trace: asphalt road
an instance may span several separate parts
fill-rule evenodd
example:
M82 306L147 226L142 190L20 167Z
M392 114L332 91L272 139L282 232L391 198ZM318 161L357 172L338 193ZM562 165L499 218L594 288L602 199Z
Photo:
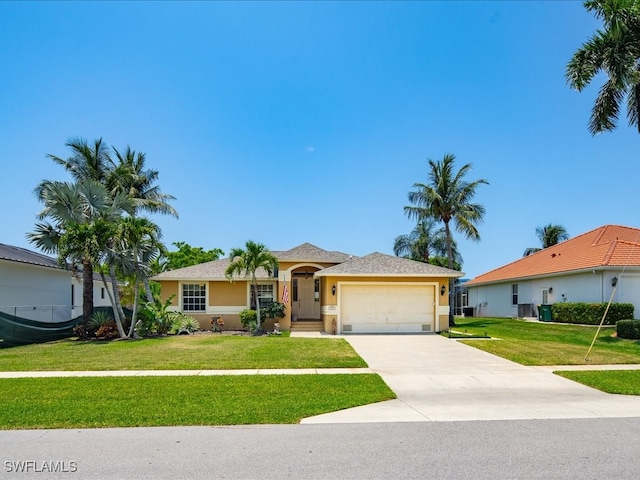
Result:
M637 479L640 471L640 418L587 419L341 424L213 427L189 427L71 430L0 431L0 479L38 478L43 479L378 479L559 479Z

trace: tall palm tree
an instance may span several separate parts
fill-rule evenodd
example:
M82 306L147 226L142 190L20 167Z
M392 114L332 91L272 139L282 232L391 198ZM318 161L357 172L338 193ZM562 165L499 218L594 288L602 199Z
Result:
M608 78L601 88L593 106L589 122L589 130L593 135L615 129L622 104L626 97L626 107L628 123L640 132L639 114L640 110L640 0L589 0L584 2L585 8L603 22L603 28L598 31L576 51L567 65L565 74L568 84L579 92L585 89L597 74L604 73Z
M446 257L447 253L447 249L446 236L444 228L436 229L436 221L431 218L426 218L419 221L414 229L408 234L404 234L396 237L393 248L394 254L399 257L407 258L425 263L429 263L430 259L433 255ZM454 260L461 260L454 241Z
M536 227L536 235L540 241L542 248L532 247L527 248L522 256L527 256L549 247L557 244L570 238L570 236L563 225L553 224L550 223L542 227Z
M229 257L231 261L224 274L230 282L234 277L240 275L250 279L256 304L257 318L257 330L261 330L261 322L260 309L256 271L261 268L271 276L278 268L278 261L276 257L268 251L265 245L248 240L245 245L245 249L237 248L233 248L230 253Z
M109 173L112 163L110 158L108 146L103 142L102 138L94 140L93 144L89 144L88 140L78 137L72 137L64 144L71 150L72 155L65 160L50 153L46 156L65 168L71 175L74 180L80 182L89 179L104 184Z
M159 186L155 184L158 180L159 174L157 170L145 168L146 155L141 152L136 152L128 146L122 153L112 146L117 163L112 160L112 167L106 180L106 187L113 193L124 192L133 199L136 205L136 212L140 210L150 213L168 214L178 218L178 213L170 204L170 200L175 200L174 196L162 193Z
M455 155L446 153L441 160L429 159L428 183L416 183L412 186L415 190L409 192L408 199L412 205L404 207L405 214L409 217L418 221L427 218L432 218L444 224L447 249L448 268L454 269L453 241L451 226L452 221L457 232L461 233L468 239L479 241L480 235L476 225L483 221L485 207L472 201L480 184L488 184L487 180L483 179L468 181L464 178L472 169L471 164L465 164L456 173L455 168ZM450 308L449 324L453 325L453 313ZM453 282L451 280L449 290L451 299Z
M27 234L27 238L45 253L56 254L62 263L82 266L83 290L83 321L88 321L93 312L93 268L98 265L101 253L112 233L113 224L119 220L123 213L132 211L133 206L129 198L121 194L111 197L102 184L92 180L86 180L81 182L58 182L44 181L36 188L35 193L44 206L37 218L43 221L36 224L35 231Z

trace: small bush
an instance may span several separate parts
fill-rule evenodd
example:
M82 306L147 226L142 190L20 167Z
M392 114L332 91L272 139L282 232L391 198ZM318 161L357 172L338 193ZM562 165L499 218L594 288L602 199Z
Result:
M250 331L255 331L257 328L257 313L255 310L245 309L239 313L240 320L244 328Z
M193 317L186 315L183 313L176 313L176 319L173 325L171 333L174 333L178 334L182 332L186 332L190 334L200 330L200 325L198 321Z
M580 324L595 325L599 325L607 308L607 303L567 302L551 304L553 322ZM614 325L617 321L634 317L634 308L633 304L623 303L611 303L604 322L605 325Z
M616 323L616 330L618 338L633 339L640 340L640 320L621 320Z

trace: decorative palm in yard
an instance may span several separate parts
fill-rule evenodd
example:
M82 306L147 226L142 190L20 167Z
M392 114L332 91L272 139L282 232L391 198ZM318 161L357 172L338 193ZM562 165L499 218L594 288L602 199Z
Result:
M574 53L566 68L566 78L569 85L578 91L584 90L599 73L604 73L608 78L601 88L593 106L588 126L593 135L616 128L622 103L626 100L628 124L640 131L640 0L590 0L583 3L585 8L603 22L603 28L599 30Z
M417 183L413 185L414 190L409 192L408 199L412 205L404 207L405 214L410 218L419 221L431 218L443 223L446 241L448 267L454 269L454 242L451 230L452 221L456 230L467 238L476 241L480 241L480 235L476 225L483 221L485 209L482 205L472 202L479 185L489 183L484 179L468 181L464 178L471 170L471 164L465 164L456 173L455 166L455 155L447 154L440 160L429 159L428 183ZM453 313L450 309L449 323L453 325ZM451 296L453 281L451 281L449 290Z
M81 263L83 272L83 317L87 322L93 312L93 271L104 262L109 269L115 297L112 301L114 309L123 315L118 295L118 280L115 272L125 277L135 271L135 281L142 281L145 285L148 300L152 298L146 275L141 274L158 255L166 250L160 239L160 229L148 219L138 217L139 212L168 214L177 217L177 211L168 203L175 198L161 192L157 184L158 172L145 166L145 154L127 147L122 153L113 147L109 148L100 138L91 143L81 138L71 138L66 144L72 154L65 159L52 155L47 156L72 175L73 183L44 180L34 189L38 198L45 206L38 218L52 221L36 224L36 230L26 236L45 253L57 253L60 259L73 265ZM135 226L145 230L138 236L133 235ZM123 337L124 331L119 327L119 332ZM128 264L133 265L132 269L126 268Z
M133 212L133 204L125 194L119 194L112 198L104 186L93 180L88 179L76 183L43 181L36 190L36 194L44 206L38 217L42 222L36 224L35 231L27 234L27 238L45 253L58 255L59 259L63 262L82 266L83 289L83 321L88 322L93 312L93 276L94 266L98 264L107 242L113 232L113 225L118 222L124 212Z
M245 249L237 248L233 248L229 255L231 261L225 272L225 276L232 282L235 276L242 276L250 279L256 304L257 322L257 330L261 330L261 324L260 309L256 271L262 268L271 276L278 268L278 261L276 257L268 251L265 245L248 240L245 245Z

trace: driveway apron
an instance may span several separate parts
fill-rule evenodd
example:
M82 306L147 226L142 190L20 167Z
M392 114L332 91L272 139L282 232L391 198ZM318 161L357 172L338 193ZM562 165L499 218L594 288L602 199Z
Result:
M523 366L438 335L347 335L343 336L364 359L372 370L380 375L397 395L397 399L303 419L302 423L333 423L494 420L617 417L640 417L640 397L607 394L563 378L540 368Z

